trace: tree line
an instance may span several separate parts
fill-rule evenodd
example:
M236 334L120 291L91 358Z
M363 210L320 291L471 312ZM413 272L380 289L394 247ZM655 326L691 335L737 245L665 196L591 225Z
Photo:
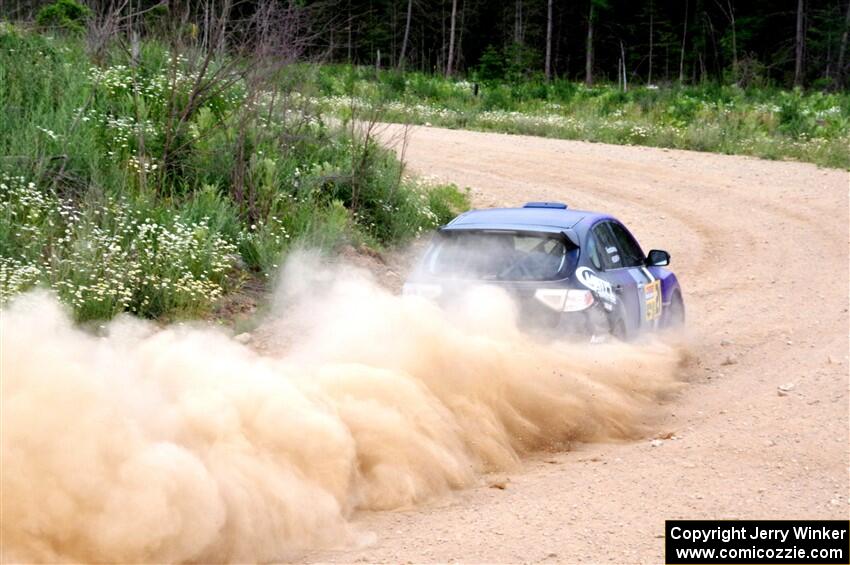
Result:
M338 0L313 3L329 60L403 68L450 75L474 71L485 78L512 78L540 72L546 78L558 77L586 81L630 81L653 84L665 82L696 83L716 81L752 84L767 83L813 87L841 87L848 79L848 30L850 26L850 2L843 0L529 0Z
M706 82L738 83L744 86L776 85L831 89L847 87L850 77L848 34L850 30L850 0L280 0L283 4L303 10L310 47L304 53L319 60L487 79L520 80L535 76L595 82L700 84ZM186 9L220 11L223 5L236 14L245 14L260 3L255 0L123 0L141 11L155 5L174 12ZM0 0L4 12L31 17L44 2L37 0ZM119 0L87 0L93 10L113 5Z

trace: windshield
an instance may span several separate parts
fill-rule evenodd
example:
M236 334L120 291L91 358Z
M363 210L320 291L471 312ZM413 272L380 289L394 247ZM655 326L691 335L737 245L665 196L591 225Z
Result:
M479 279L484 280L534 281L552 280L566 277L575 265L578 249L568 248L565 240L559 237L525 232L474 232L444 233L436 239L425 258L425 269L429 274L442 277Z

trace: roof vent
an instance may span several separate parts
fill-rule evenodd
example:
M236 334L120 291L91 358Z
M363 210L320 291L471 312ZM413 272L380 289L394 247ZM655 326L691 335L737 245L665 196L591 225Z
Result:
M559 202L529 202L524 204L523 208L536 208L559 209L566 209L567 205L563 203Z

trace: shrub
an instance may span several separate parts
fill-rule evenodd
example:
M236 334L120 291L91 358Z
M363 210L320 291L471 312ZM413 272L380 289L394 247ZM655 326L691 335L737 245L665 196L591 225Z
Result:
M472 96L470 83L419 73L407 73L407 92L388 101L384 96L380 101L388 111L384 119L563 138L669 147L811 161L826 166L850 167L850 96L845 92L825 93L742 87L711 83L690 87L632 86L627 93L612 85L600 84L590 87L560 78L547 83L538 75L524 73L522 80L508 80L507 60L504 54L490 47L472 76L483 81L479 97ZM353 101L360 107L368 107L377 101L363 84L351 85L360 94ZM327 98L319 101L331 112L344 113L348 107ZM375 80L367 73L349 73L360 83ZM341 74L346 67L337 65L334 72Z
M4 175L0 176L0 196L5 203L0 231L2 275L0 279L0 301L39 283L52 287L65 302L73 306L80 320L108 318L125 309L150 318L167 313L174 315L194 315L208 311L226 289L235 247L214 230L208 218L188 223L172 210L147 203L109 198L95 206L79 209L22 177Z
M431 198L427 186L402 177L400 165L393 154L371 143L365 160L361 160L361 141L320 121L308 97L286 89L275 95L286 103L273 107L264 92L248 98L246 83L236 80L206 99L181 127L170 130L168 101L185 97L198 72L185 59L153 41L144 42L136 66L124 65L121 50L110 54L111 65L92 67L80 40L72 36L51 39L5 26L0 31L0 106L7 110L0 114L0 266L0 302L37 284L54 289L82 320L108 318L123 310L147 317L199 316L211 312L217 300L249 276L272 278L285 254L296 241L330 250L347 241L389 246L434 227L452 199L449 188ZM279 79L288 87L297 86L307 72L298 65ZM364 96L380 96L377 85L357 79ZM341 78L320 72L313 74L327 77L328 88L338 89ZM165 171L163 153L169 132L173 150ZM400 75L388 76L387 83L398 89ZM454 90L454 84L435 83L442 92Z
M83 32L86 19L90 16L91 12L87 7L79 3L75 0L56 0L54 3L43 6L37 13L36 20L39 26L44 27L58 28L74 32Z
M475 70L475 74L476 78L482 81L489 82L504 80L506 68L504 57L493 45L488 45L479 59L479 63Z
M485 87L482 91L482 102L481 107L485 110L508 110L514 108L514 103L510 87L506 85L492 85Z
M452 184L433 186L426 190L428 206L435 216L435 221L437 225L443 225L449 222L456 216L469 208L470 204L469 191L461 192L456 185Z
M389 100L399 96L404 96L406 89L406 79L404 73L394 70L380 72L381 81L383 84Z

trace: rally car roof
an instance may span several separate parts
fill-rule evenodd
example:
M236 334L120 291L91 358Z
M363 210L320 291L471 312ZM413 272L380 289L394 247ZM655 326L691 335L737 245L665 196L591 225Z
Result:
M516 229L549 232L576 228L585 219L589 220L588 225L598 218L608 217L606 215L593 212L570 209L555 203L531 203L521 208L499 208L472 210L458 216L443 228L444 230L465 229Z

